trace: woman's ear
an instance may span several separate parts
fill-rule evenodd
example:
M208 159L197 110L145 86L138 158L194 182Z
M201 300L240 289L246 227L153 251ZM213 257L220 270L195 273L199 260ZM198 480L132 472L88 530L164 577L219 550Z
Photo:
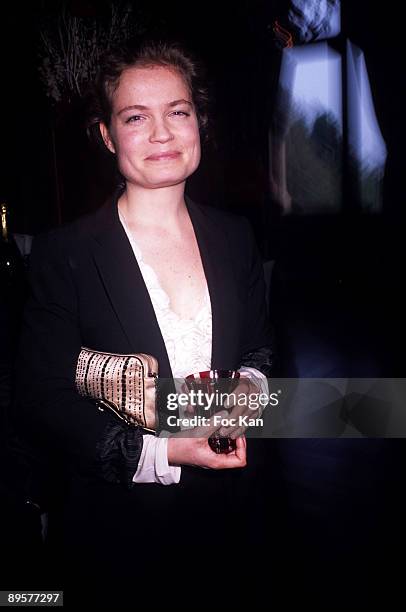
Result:
M100 122L99 125L100 132L105 145L109 150L111 153L115 154L115 149L114 144L110 136L110 134L106 125L102 122Z

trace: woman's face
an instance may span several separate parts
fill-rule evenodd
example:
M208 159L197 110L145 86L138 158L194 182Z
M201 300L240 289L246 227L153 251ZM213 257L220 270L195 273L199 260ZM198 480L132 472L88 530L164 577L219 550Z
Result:
M100 125L103 138L109 149L116 154L119 170L128 182L149 189L171 186L184 182L197 168L200 160L200 139L197 118L189 90L183 78L176 70L161 66L155 66L146 68L136 67L127 69L122 73L119 84L112 97L112 116L109 130L104 124Z

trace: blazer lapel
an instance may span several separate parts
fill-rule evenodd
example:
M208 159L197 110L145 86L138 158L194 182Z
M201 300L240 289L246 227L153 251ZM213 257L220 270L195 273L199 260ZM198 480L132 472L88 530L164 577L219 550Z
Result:
M236 327L234 321L235 301L238 297L236 293L236 281L233 271L233 267L227 235L223 226L214 220L212 215L205 208L186 198L187 206L196 235L210 296L212 311L212 354L211 365L213 369L232 369L236 367L233 347L235 346Z
M159 360L159 376L169 379L172 375L169 360L164 342L150 297L134 254L124 229L119 219L116 196L96 213L96 221L91 229L93 237L93 252L94 260L101 278L128 343L128 352L143 352L152 354Z

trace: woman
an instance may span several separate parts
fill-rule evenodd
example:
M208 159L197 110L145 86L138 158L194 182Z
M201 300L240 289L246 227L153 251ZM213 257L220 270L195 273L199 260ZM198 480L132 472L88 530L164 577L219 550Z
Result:
M141 582L148 581L159 557L160 564L167 557L173 565L176 548L179 560L191 555L203 567L203 556L189 545L189 530L200 530L210 517L234 515L233 481L227 468L243 468L246 464L246 441L237 427L223 432L236 438L236 450L228 455L216 455L206 442L215 427L197 431L195 436L156 437L126 426L76 393L74 385L76 364L81 345L112 353L147 353L157 357L161 378L181 377L209 368L240 369L245 374L239 389L258 392L259 383L271 366L270 336L266 317L262 266L246 220L200 206L184 197L185 180L197 169L200 159L200 133L206 128L205 93L199 83L196 65L181 49L167 44L146 44L136 50L112 54L103 65L98 83L99 109L98 125L105 145L115 157L126 186L95 213L34 240L31 267L32 296L26 310L19 365L20 379L17 407L23 422L40 443L58 452L69 475L61 522L63 535L62 560L67 561L72 582L97 578L101 570L111 577L112 593L115 585L136 574Z

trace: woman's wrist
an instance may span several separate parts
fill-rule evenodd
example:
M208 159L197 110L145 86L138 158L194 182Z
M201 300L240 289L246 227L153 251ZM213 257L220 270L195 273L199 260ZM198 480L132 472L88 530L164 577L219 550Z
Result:
M180 438L172 437L168 437L167 449L168 465L180 465L181 461L180 460L181 458L179 452L179 442L183 442Z
M168 464L173 466L190 465L199 465L197 446L202 442L197 439L190 437L176 435L168 438L167 450Z

